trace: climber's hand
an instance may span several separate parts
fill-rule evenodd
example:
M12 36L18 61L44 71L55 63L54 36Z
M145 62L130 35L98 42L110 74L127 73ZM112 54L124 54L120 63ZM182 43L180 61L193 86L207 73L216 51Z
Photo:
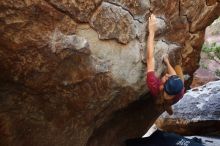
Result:
M163 56L163 61L166 65L170 63L169 62L168 55L167 54Z
M148 19L148 25L149 33L153 33L154 34L156 30L156 18L154 14L151 14L149 18Z
M174 69L171 65L168 58L168 55L167 54L163 56L163 62L166 64L167 68L168 74L172 75L176 75L176 71Z

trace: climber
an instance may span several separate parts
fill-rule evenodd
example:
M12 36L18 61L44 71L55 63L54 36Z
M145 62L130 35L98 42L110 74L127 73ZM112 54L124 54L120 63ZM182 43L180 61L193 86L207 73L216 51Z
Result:
M152 96L156 97L157 101L159 101L162 106L163 104L163 107L171 116L173 113L171 105L174 104L182 98L184 94L184 90L185 90L183 82L184 82L183 77L182 69L181 69L180 65L175 66L175 71L174 69L171 65L168 58L168 54L163 57L163 61L167 67L167 71L168 73L164 75L161 79L157 78L155 74L155 70L154 49L154 37L156 30L156 18L154 14L150 14L152 15L149 18L149 25L148 23L149 34L148 38L146 55L147 69L146 82Z

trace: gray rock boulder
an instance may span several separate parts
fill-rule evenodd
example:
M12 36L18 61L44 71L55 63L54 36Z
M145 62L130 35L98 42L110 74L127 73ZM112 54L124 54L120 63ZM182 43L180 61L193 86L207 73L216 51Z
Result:
M184 96L182 100L180 100L177 104L173 105L174 115L170 116L166 113L162 114L156 122L158 127L164 130L169 131L177 132L177 133L190 135L195 134L208 134L219 133L220 131L220 81L214 81L212 82L206 84L206 85L189 90Z

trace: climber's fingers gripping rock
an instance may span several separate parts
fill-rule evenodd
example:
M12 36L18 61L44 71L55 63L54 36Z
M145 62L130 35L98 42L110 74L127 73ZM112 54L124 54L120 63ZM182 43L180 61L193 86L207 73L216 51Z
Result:
M156 18L154 14L151 14L149 18L148 19L148 27L149 33L155 33L156 29Z

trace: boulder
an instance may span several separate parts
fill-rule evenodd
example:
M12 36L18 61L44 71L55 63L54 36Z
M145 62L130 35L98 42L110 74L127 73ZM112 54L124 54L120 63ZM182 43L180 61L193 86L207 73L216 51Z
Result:
M200 52L203 41L205 28L210 24L220 15L219 11L220 3L216 1L207 5L205 1L165 0L161 1L151 0L94 0L24 0L0 0L0 7L0 105L0 145L22 146L20 145L47 146L74 145L78 146L89 145L93 146L97 145L114 146L123 145L124 140L143 135L162 111L154 103L148 92L145 81L146 64L144 60L146 45L148 18L153 11L157 16L157 23L158 29L155 41L156 73L159 77L166 70L161 56L168 52L173 65L177 63L182 64L185 74L192 75L198 66Z
M200 67L199 70L198 68L194 74L193 80L191 86L189 87L193 88L201 86L208 83L209 82L219 80L219 78L215 75L216 74L208 69L205 69ZM212 66L214 64L213 62Z
M220 81L214 81L202 86L194 88L190 90L184 95L183 99L173 106L174 113L171 117L166 113L162 114L158 119L155 124L160 128L166 131L170 131L178 133L184 135L203 135L220 134L220 108L219 110L220 104Z

